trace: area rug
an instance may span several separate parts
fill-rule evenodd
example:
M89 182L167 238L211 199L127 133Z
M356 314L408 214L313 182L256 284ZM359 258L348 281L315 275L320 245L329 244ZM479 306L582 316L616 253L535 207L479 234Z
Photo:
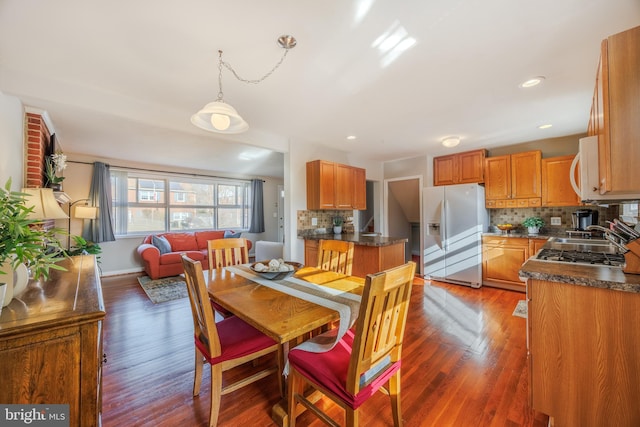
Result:
M168 277L155 280L150 279L148 276L140 276L138 280L141 286L151 301L155 304L188 297L188 293L183 276Z
M523 318L527 318L528 309L527 306L527 302L524 300L520 300L517 304L515 309L513 313L513 316L515 316Z

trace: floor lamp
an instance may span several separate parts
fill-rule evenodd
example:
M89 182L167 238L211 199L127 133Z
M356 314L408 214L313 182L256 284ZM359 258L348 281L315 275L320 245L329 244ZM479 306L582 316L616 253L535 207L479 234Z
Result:
M88 203L89 199L79 199L69 204L68 227L68 241L67 250L70 250L71 240L71 221L72 217L78 219L82 219L83 221L86 219L95 219L97 216L97 208L95 207L88 206L87 201ZM76 204L81 202L85 202L84 205L76 207L72 216L72 207Z

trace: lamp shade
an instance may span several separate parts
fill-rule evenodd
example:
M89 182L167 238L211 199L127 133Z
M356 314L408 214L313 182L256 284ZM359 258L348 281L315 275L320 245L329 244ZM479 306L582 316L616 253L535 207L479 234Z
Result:
M59 205L56 200L52 189L48 188L26 188L21 191L26 194L24 201L24 205L28 207L33 207L33 211L28 216L29 219L43 220L48 219L65 219L69 218Z
M97 209L96 207L86 206L77 206L74 213L74 217L78 219L95 219L97 215Z
M202 129L213 132L228 134L235 134L247 131L249 127L248 123L243 119L233 107L221 100L217 100L207 104L198 112L191 117L191 123Z

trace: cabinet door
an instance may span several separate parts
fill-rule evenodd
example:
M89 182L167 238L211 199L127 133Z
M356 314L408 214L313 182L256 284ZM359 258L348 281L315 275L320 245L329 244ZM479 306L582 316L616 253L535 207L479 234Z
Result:
M580 200L570 184L570 170L574 155L542 159L542 206L580 206Z
M335 199L335 205L337 209L352 209L354 202L354 168L346 165L336 164L335 166L336 176Z
M509 154L504 156L490 157L485 159L484 171L485 193L486 200L503 199L507 199L511 197L511 162Z
M511 154L511 197L516 198L530 198L541 197L541 151L537 150L533 151Z
M484 162L486 151L484 150L479 150L473 151L458 154L458 183L480 183L484 182Z
M434 157L434 186L443 185L450 185L458 183L457 174L458 176L458 160L456 155L450 155L448 156Z
M490 286L503 287L514 290L525 291L525 283L519 280L519 271L522 265L529 257L529 243L528 239L522 238L503 238L483 237L483 284Z
M334 209L336 206L335 198L336 182L336 169L334 163L320 160L307 163L306 180L307 178L307 209L311 210L324 209Z
M318 261L318 240L305 240L305 266L316 266Z
M620 193L640 193L640 187L640 119L640 26L609 37L605 45L606 57L603 52L602 68L603 118L604 131L599 133L599 144L601 192ZM600 142L600 134L604 135Z
M546 243L548 239L540 238L535 239L531 238L529 240L529 253L530 257L533 257Z
M353 177L354 181L354 197L353 208L360 210L366 210L366 170L362 168L354 168L354 173Z

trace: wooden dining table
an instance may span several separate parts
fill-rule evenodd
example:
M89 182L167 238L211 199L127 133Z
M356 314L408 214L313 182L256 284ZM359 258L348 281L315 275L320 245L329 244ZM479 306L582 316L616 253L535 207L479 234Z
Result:
M223 268L218 268L207 273L209 296L213 301L284 346L280 354L279 367L283 369L289 345L295 345L335 321L339 320L339 315L336 311L276 290ZM345 292L361 295L365 279L324 270L313 267L303 267L296 272L294 277L314 284ZM288 425L284 382L280 381L280 392L283 399L272 408L272 418L277 425L284 426Z

